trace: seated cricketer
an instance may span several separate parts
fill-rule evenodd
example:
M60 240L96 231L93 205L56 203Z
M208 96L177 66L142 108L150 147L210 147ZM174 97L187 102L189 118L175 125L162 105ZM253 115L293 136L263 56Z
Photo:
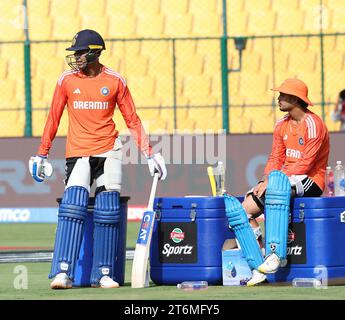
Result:
M317 197L322 195L325 184L325 169L328 164L329 150L329 134L325 123L315 114L307 108L313 105L308 98L308 89L305 83L297 79L287 79L278 87L271 90L279 92L278 103L280 110L288 113L277 122L274 129L272 149L265 168L263 177L253 189L248 192L242 204L234 197L225 194L226 212L230 226L233 230L252 271L252 278L248 281L247 286L253 286L266 280L266 274L275 273L279 267L286 265L288 225L291 197ZM265 258L263 256L248 220L260 216L265 210Z

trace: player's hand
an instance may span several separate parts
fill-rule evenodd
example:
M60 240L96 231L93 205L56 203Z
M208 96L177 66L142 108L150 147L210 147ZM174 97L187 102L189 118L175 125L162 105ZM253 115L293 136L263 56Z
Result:
M32 156L29 161L29 170L31 175L35 181L39 182L43 182L46 177L50 177L52 175L53 171L52 165L48 162L47 157L48 156L37 155L36 156Z
M254 187L253 192L254 195L259 198L264 194L267 188L268 183L268 179L265 179L265 180L261 182L256 186Z
M159 153L156 153L151 156L147 157L147 161L148 163L149 169L151 176L154 176L155 171L158 171L160 180L164 180L167 176L167 171L165 163L163 156Z

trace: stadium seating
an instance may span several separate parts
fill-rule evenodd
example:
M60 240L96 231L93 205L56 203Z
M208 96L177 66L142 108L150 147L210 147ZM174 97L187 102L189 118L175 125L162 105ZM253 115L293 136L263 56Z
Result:
M57 78L68 67L65 62L66 48L77 31L84 28L97 29L106 40L107 50L102 54L101 62L120 73L127 79L137 106L146 122L159 117L159 132L171 133L174 128L174 114L176 115L177 129L200 128L205 130L209 125L205 119L211 116L216 118L212 130L220 129L222 124L221 102L222 98L220 37L223 32L222 10L224 4L218 0L154 0L150 1L134 0L119 1L115 0L77 0L68 2L64 0L28 0L29 34L31 41L31 72L34 118L40 120L33 122L34 135L41 135L42 124L36 124L47 116ZM321 78L320 27L320 0L262 0L258 1L240 0L227 1L228 36L249 36L246 48L242 53L242 68L240 72L229 72L230 130L235 133L259 133L274 129L272 125L279 115L279 111L272 109L272 99L276 98L269 89L290 77L299 77L309 85L311 99L320 105L323 83L326 121L332 130L337 130L338 124L331 121L330 114L337 94L345 85L345 40L343 35L325 35L323 39L324 48L323 59L324 83ZM24 108L24 86L23 43L4 43L4 41L24 41L22 0L14 0L1 3L0 36L0 109L7 110L9 105L17 109ZM342 0L323 0L323 32L342 32L344 9ZM231 70L239 67L238 53L231 37L228 42L228 63ZM67 123L64 115L59 131L61 135L67 132ZM312 33L313 37L289 37L290 34L303 34ZM12 136L23 135L23 130L15 130ZM11 135L7 131L4 135L0 127L0 136ZM175 101L178 107L175 113L173 108ZM270 37L284 34L285 37ZM231 118L242 119L241 123ZM192 37L205 37L196 40Z
M180 1L172 0L164 0L166 1L161 1L161 6L160 10L163 15L175 15L177 14L182 15L186 15L189 11L189 0L178 0Z
M1 137L20 137L24 135L25 118L24 111L10 110L12 111L1 111L2 115L0 118Z
M191 35L192 30L193 26L193 17L190 15L180 14L176 14L174 15L166 15L165 18L164 35L167 37L177 37L181 35L181 34L186 35Z
M229 108L229 123L230 131L235 134L238 133L247 133L251 132L251 124L252 120L250 116L246 110L246 106L241 106L243 107L233 107Z
M16 81L13 79L8 79L4 80L0 80L0 87L1 92L5 93L0 101L0 108L3 109L10 109L14 99L15 101L16 85Z
M275 32L273 33L280 34L292 34L296 33L296 30L303 30L304 18L305 14L303 11L295 10L284 10L282 9L276 12L276 19Z
M161 0L154 0L146 1L138 0L134 0L131 13L133 13L138 16L144 15L149 16L154 16L160 13Z
M23 16L22 1L20 0L16 0L12 1L2 1L0 5L1 18L0 21L0 41L16 41L24 39L24 30L23 26L24 22Z
M271 132L274 127L275 122L274 119L274 114L272 106L252 106L254 107L248 108L248 109L251 114L250 118L252 119L251 129L251 133L267 133Z
M54 39L65 40L72 40L73 36L80 30L87 27L88 26L90 26L90 21L86 19L90 18L88 17L81 19L80 17L64 13L54 17L54 19L52 25L51 33L53 34L50 36ZM66 25L66 21L71 21L67 24Z
M108 37L111 38L134 38L136 34L137 18L136 16L132 15L123 15L119 13L114 12L109 19L108 24Z
M0 60L0 80L5 80L7 78L8 70L8 61Z
M164 17L158 14L154 14L146 13L144 14L142 13L137 15L136 36L140 38L143 37L147 37L145 36L150 35L150 37L162 37L164 34L165 21Z
M159 101L155 95L156 85L156 77L140 76L131 76L127 78L127 84L131 91L133 98L135 102L136 106L149 106L154 107L158 105Z

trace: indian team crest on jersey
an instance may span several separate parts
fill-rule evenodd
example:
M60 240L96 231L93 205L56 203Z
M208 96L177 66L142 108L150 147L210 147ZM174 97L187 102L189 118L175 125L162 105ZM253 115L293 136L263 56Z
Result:
M102 87L100 91L100 92L103 96L107 96L109 94L110 90L109 88L105 86L106 87Z

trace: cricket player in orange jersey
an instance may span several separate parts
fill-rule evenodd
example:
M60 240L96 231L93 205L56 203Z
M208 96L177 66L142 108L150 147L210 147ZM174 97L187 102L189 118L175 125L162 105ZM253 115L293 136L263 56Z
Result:
M65 191L58 211L58 221L52 265L49 278L54 278L51 284L52 289L71 288L81 243L84 225L87 214L88 202L91 185L96 182L94 216L94 250L92 271L90 282L93 287L114 288L120 286L114 279L116 264L116 242L119 238L118 232L120 215L119 201L122 179L122 147L113 118L114 110L117 105L136 143L147 159L151 175L158 170L161 181L166 178L167 172L163 157L159 153L153 154L149 141L138 115L128 87L123 77L99 62L99 57L105 46L103 38L94 30L82 30L75 35L71 46L65 50L75 52L66 57L67 62L72 69L63 73L57 82L52 103L37 155L30 158L29 169L32 176L36 181L41 182L53 172L47 158L58 128L63 111L67 104L69 122L66 147L66 168Z
M267 162L262 180L251 190L247 194L242 204L234 197L225 196L226 206L230 227L232 223L235 232L239 229L237 238L253 271L253 277L246 285L251 286L266 280L265 274L276 272L280 266L286 264L288 221L291 197L317 197L322 195L325 184L325 169L328 164L329 150L329 134L325 123L315 114L307 108L313 104L308 97L308 89L305 83L297 79L287 79L278 87L271 90L279 92L278 103L280 110L288 113L283 118L277 121L274 131L272 149ZM266 235L265 239L266 245L265 249L266 259L262 257L261 252L251 229L247 227L245 217L254 218L263 213L265 206L265 227Z

